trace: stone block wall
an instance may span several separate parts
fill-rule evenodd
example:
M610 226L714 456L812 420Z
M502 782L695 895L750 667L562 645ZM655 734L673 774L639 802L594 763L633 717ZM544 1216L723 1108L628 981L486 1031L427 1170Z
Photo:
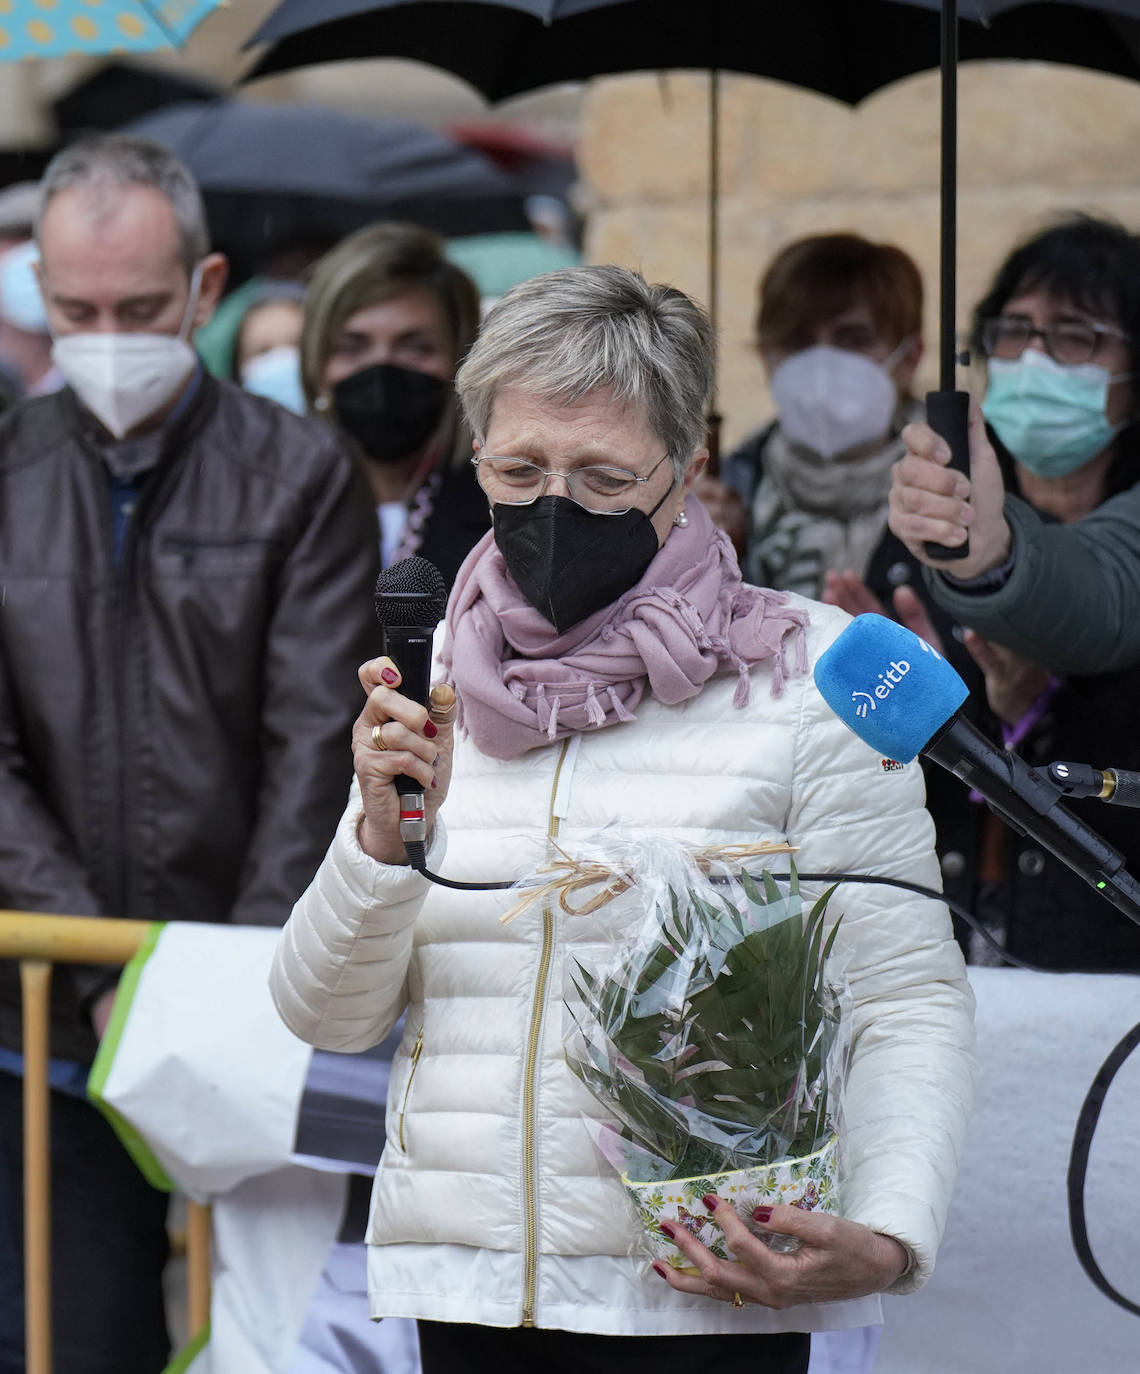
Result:
M757 280L781 245L804 234L847 229L901 245L919 262L926 287L926 353L918 385L937 385L939 92L937 72L927 72L887 87L853 109L810 92L756 78L722 75L719 318L721 339L720 404L729 445L769 418L771 409L753 343ZM967 63L959 80L958 322L962 332L992 273L1013 243L1070 209L1104 213L1140 230L1140 83L1047 63ZM701 72L610 77L590 84L583 103L577 154L589 205L587 258L638 267L651 279L669 281L708 303L709 78ZM978 383L963 373L958 383Z

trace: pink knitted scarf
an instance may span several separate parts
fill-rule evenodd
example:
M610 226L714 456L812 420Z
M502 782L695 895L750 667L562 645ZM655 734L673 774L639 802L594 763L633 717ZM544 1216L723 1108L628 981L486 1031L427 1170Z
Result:
M780 696L788 675L787 648L795 647L794 676L806 672L806 613L786 608L786 594L744 585L729 537L715 528L704 506L693 495L686 500L687 527L674 527L640 581L614 603L559 635L545 618L525 601L508 574L491 532L481 540L461 567L449 603L443 665L459 699L459 722L484 754L506 760L579 731L632 720L645 691L670 706L694 697L712 677L734 671L739 676L733 704L742 708L749 700L751 666L772 659L772 696Z

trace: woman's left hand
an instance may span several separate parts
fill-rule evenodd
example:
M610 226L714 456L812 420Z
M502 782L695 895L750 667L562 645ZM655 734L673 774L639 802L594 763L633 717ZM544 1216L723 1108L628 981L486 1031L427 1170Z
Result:
M688 1276L660 1261L652 1266L675 1289L733 1303L738 1294L741 1301L775 1309L855 1298L883 1291L907 1268L908 1255L901 1243L849 1220L783 1205L757 1209L756 1224L765 1232L797 1237L800 1243L793 1253L778 1253L749 1231L730 1203L710 1197L704 1201L737 1261L719 1260L680 1224L672 1228L676 1246L700 1272L700 1276Z

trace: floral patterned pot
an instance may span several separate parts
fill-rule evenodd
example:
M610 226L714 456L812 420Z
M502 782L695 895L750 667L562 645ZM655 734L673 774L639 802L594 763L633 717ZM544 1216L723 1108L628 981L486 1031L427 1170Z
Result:
M713 1221L700 1199L710 1193L731 1204L751 1231L757 1232L752 1219L753 1208L763 1205L783 1204L829 1213L838 1213L838 1140L834 1135L818 1152L802 1157L706 1176L647 1183L636 1182L623 1175L622 1180L640 1216L652 1257L690 1274L698 1272L660 1229L662 1221L685 1227L721 1259L732 1258L719 1227Z

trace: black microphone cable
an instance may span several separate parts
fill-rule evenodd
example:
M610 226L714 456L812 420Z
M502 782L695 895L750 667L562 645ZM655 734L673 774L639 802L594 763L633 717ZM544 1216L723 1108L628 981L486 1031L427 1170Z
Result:
M426 845L424 841L405 841L404 846L410 867L436 885L454 890L469 891L505 891L516 887L515 881L503 882L468 882L448 879L429 870L426 865Z
M1096 1074L1080 1110L1072 1143L1066 1181L1069 1224L1073 1247L1086 1274L1097 1288L1113 1302L1134 1315L1140 1316L1140 1304L1125 1297L1115 1288L1104 1274L1092 1251L1088 1235L1084 1199L1087 1170L1090 1151L1103 1104L1115 1075L1140 1042L1139 1022L1115 1046Z
M794 876L804 882L850 883L885 886L907 891L943 903L957 916L969 925L1004 961L1024 970L1038 972L1056 972L1016 957L1000 945L987 928L973 913L934 889L909 881L881 876L850 873L798 873ZM405 842L405 848L410 866L433 884L453 890L466 891L506 891L517 887L517 881L469 882L449 879L429 870L426 865L425 844L421 842ZM774 881L789 881L793 875L787 872L769 874ZM713 877L709 880L715 884L729 880ZM749 873L754 880L759 880L760 875Z

